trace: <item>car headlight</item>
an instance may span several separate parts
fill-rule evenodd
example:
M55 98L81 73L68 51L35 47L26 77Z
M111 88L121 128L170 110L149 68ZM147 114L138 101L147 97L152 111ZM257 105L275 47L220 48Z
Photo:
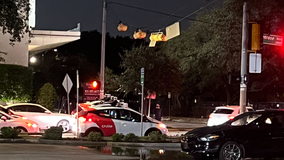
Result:
M199 141L213 141L218 139L219 137L219 135L206 135L197 139L201 140Z
M166 125L162 123L161 123L157 125L159 126L157 127L162 128L166 128Z

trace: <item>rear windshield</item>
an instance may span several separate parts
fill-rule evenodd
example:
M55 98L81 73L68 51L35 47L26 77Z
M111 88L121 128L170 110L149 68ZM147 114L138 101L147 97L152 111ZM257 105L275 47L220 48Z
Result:
M233 113L233 110L229 109L216 109L213 113L225 114L229 114Z

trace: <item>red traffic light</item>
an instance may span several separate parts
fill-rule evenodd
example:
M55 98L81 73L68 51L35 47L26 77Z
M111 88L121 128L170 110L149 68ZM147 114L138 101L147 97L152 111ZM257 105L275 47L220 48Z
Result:
M94 88L98 88L98 86L99 86L97 81L93 81L92 84L93 89Z

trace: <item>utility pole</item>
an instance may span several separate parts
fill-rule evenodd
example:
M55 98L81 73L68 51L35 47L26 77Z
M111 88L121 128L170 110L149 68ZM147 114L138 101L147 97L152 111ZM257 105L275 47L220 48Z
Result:
M247 2L244 2L243 9L243 17L242 34L242 43L241 60L241 74L240 91L240 113L244 113L246 108L247 89L246 81L247 75L247 60L248 42L248 15Z
M103 0L103 9L102 26L102 34L101 51L101 58L100 75L100 99L103 99L104 97L104 81L105 65L105 45L106 29L106 0Z

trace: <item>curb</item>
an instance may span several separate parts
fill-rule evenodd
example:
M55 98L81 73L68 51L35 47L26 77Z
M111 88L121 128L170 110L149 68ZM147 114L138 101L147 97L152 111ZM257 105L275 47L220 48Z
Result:
M37 139L6 139L0 138L0 143L28 143L41 144L60 145L87 146L104 146L108 145L113 146L121 146L140 147L153 147L176 148L180 148L180 144L179 142L169 143L142 143L124 142L97 142L83 141L65 140L55 140Z
M180 148L181 146L182 145L178 142L179 143L141 143L125 142L109 142L106 144L114 146L123 146L138 147L157 147L172 148Z

